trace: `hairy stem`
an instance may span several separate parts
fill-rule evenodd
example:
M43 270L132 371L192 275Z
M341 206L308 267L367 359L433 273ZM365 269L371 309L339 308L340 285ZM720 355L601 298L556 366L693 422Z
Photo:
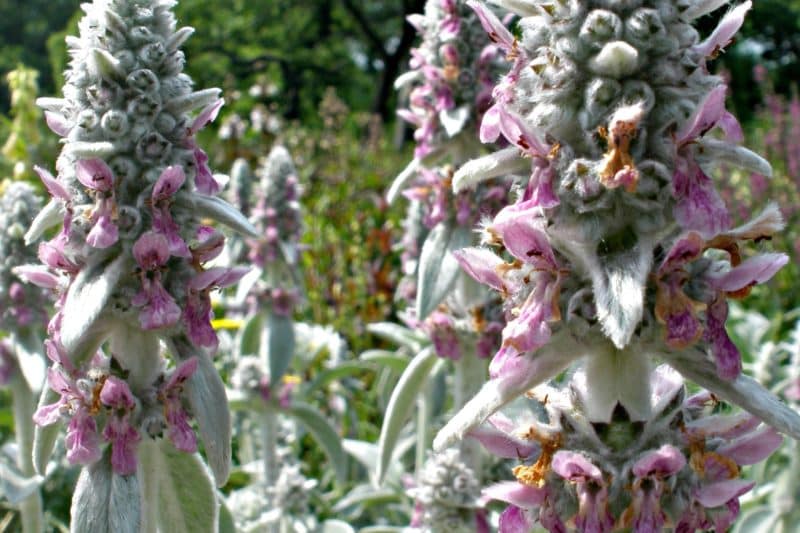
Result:
M18 467L23 475L30 477L35 474L32 460L33 438L34 430L32 416L36 407L36 399L21 373L17 371L12 379L10 384L12 396L13 410L15 425L16 440L18 448ZM43 530L42 502L40 492L38 489L19 505L22 523L23 533L37 533Z
M486 379L486 365L485 361L477 357L474 344L472 344L467 348L465 342L462 357L454 362L455 370L454 381L454 408L457 412L466 404L468 400L477 394ZM460 444L460 450L464 463L478 476L481 469L481 452L479 443L472 439L463 439Z

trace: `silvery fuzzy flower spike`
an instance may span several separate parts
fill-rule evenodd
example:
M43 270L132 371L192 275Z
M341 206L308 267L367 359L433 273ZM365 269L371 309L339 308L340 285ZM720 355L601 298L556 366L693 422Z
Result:
M3 459L2 480L6 499L20 511L23 532L41 531L43 527L42 501L39 489L42 479L34 470L32 459L32 445L34 430L32 419L36 406L36 400L45 380L45 362L41 347L45 332L48 312L53 300L51 292L27 281L25 276L19 276L21 266L36 259L36 252L24 244L24 233L41 207L41 200L31 186L24 182L4 182L0 199L0 311L0 329L6 335L0 345L1 364L0 369L0 382L11 394L16 442L15 464L7 464Z
M772 428L762 424L759 419L745 412L723 414L715 409L719 401L705 390L689 397L680 375L666 364L649 373L651 416L646 420L631 420L625 408L618 406L614 420L610 424L593 422L589 416L594 399L586 383L593 377L582 369L576 372L567 384L559 388L543 385L532 391L530 396L543 403L546 413L522 423L495 413L485 425L473 430L471 435L497 456L521 461L513 470L516 479L485 488L482 495L485 500L500 500L510 504L500 517L500 531L505 533L527 531L537 524L552 532L579 531L603 532L625 530L637 533L664 531L727 530L739 514L739 497L751 490L756 483L740 478L742 466L758 463L780 447L784 439Z
M528 2L498 0L498 4L519 15L520 38L516 38L483 3L470 2L490 36L514 63L493 90L494 103L481 122L481 139L492 142L504 137L512 146L461 166L452 180L457 192L506 172L530 173L518 201L502 210L484 229L485 247L467 248L457 254L464 270L503 295L509 321L503 333L503 346L490 365L490 380L437 437L434 448L445 447L518 395L583 359L595 403L588 415L593 422L611 423L616 403L625 407L633 420L649 419L649 383L634 377L648 371L652 357L663 359L687 378L756 415L780 431L800 438L800 417L753 380L741 373L740 355L724 330L728 299L744 296L752 285L768 280L788 259L782 254L745 255L745 244L768 238L784 226L776 207L771 205L750 222L734 229L709 174L719 160L770 175L768 162L739 145L742 130L724 106L725 89L719 78L708 73L706 63L728 45L752 3L744 2L730 10L709 37L702 39L691 25L693 18L722 6L722 2L657 0L624 2L572 0ZM510 254L511 262L489 248L500 245Z
M7 182L3 187L0 203L0 258L0 314L0 330L11 332L20 332L37 327L43 329L47 319L47 310L52 300L45 290L35 285L26 283L14 274L14 270L17 266L36 261L35 251L26 246L23 237L32 220L41 209L41 200L32 187L25 182Z
M216 508L204 468L192 455L183 460L176 451L193 452L198 448L188 414L196 420L216 483L226 482L230 460L230 423L223 385L210 359L218 341L211 325L210 290L235 284L247 270L236 268L206 268L202 265L220 252L222 234L200 223L210 218L252 236L254 229L236 209L215 196L222 182L208 168L208 157L194 140L197 132L214 119L223 103L217 89L193 91L191 79L182 72L185 57L179 47L193 33L191 28L176 29L171 0L98 0L81 5L86 14L79 24L80 36L66 39L71 57L62 98L40 98L49 127L63 138L64 146L56 164L57 176L41 168L36 169L52 198L32 224L25 238L32 243L51 227L61 224L61 232L38 248L41 261L68 281L50 325L47 352L54 363L36 417L35 462L41 471L53 446L61 422L68 425L66 443L69 460L85 465L73 501L73 529L90 528L100 512L124 530L153 527L159 487L172 470L153 467L162 463L175 466L185 478L198 481L198 493L211 497L202 519L214 524ZM103 486L130 504L131 521L115 515L115 508L94 500L91 492ZM176 364L169 368L159 346L164 342ZM152 487L138 498L138 483Z
M415 499L415 508L410 525L411 531L430 532L486 533L490 531L486 511L480 507L480 483L475 474L464 462L463 458L457 450L451 449L429 457L414 486L407 493Z
M275 146L255 174L259 180L254 187L255 201L250 210L250 218L259 236L247 240L248 259L255 267L239 287L239 299L247 298L253 314L264 323L260 348L265 368L269 368L269 380L277 388L294 352L294 329L292 317L295 308L301 301L301 284L299 272L299 242L302 230L302 220L299 199L301 193L297 171L287 150L282 146Z
M395 84L396 89L409 88L408 108L397 111L400 118L417 127L414 134L416 144L414 158L394 182L387 195L390 202L401 192L414 177L421 165L433 166L449 157L457 164L470 157L479 149L474 140L474 131L489 104L493 79L500 71L499 50L491 44L487 45L477 17L462 0L429 0L425 5L424 14L409 15L408 20L422 38L420 45L412 50L411 70L399 77Z

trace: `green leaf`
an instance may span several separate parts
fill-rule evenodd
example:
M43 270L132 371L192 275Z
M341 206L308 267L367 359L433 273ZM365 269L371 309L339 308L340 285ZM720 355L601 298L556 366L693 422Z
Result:
M31 331L27 334L20 332L20 335L12 334L11 337L14 350L23 376L32 392L36 393L40 392L41 388L46 385L46 368L45 357L43 354L43 340Z
M288 316L284 316L269 312L266 317L266 321L263 328L262 349L266 350L264 359L269 362L270 376L270 383L272 387L277 386L288 368L294 353L295 346L294 325L292 318Z
M187 381L185 387L193 413L199 427L209 465L219 486L224 485L228 477L231 460L231 422L224 385L206 350L197 350L185 335L177 335L167 339L170 350L181 362L194 356L198 357L198 368Z
M382 367L389 367L396 371L402 372L407 366L409 361L407 357L401 356L391 351L376 349L368 350L360 354L359 359L366 362L374 363Z
M308 394L317 389L323 387L332 381L338 381L346 377L359 374L368 371L374 371L377 365L360 361L347 361L336 365L335 367L321 371L308 386L305 392Z
M218 499L220 503L219 512L219 522L218 533L237 533L234 519L230 510L227 505L226 505L222 496L218 494Z
M408 348L416 352L420 350L422 345L430 341L425 336L418 332L401 325L389 322L370 323L366 329L371 333L377 336L394 343Z
M156 472L159 477L158 500L158 524L161 531L188 531L200 533L204 531L215 533L218 519L216 494L211 477L198 455L178 451L169 440L161 440L157 448L158 452L153 454L154 466L158 465Z
M45 475L48 463L53 450L61 428L63 424L58 422L47 426L34 425L33 456L33 463L36 473L40 475ZM55 403L61 397L46 384L41 392L37 409Z
M466 227L458 226L454 228L443 222L433 228L423 244L419 259L416 313L418 319L423 320L439 305L452 290L460 273L460 267L452 252L470 245L471 241L471 229Z
M291 407L286 412L302 423L322 448L334 467L338 483L345 483L347 476L347 457L341 443L342 438L326 419L312 406L300 403L292 403Z
M336 504L333 508L333 511L339 513L345 512L349 508L359 506L384 505L388 503L400 501L403 499L403 495L397 491L392 489L381 489L377 490L369 484L363 484L356 487L340 500Z
M773 530L776 523L780 517L769 506L760 506L748 510L741 515L731 533L769 533Z
M107 302L117 285L122 274L132 268L130 256L122 254L109 261L108 257L99 258L82 269L70 286L61 312L63 319L60 331L62 343L70 360L77 365L82 364L85 359L94 355L97 349L102 342L109 327L107 313L103 313Z
M377 444L358 440L344 439L342 443L346 452L353 457L371 474L370 477L372 479L377 471L379 456L379 449ZM390 484L400 486L401 478L405 471L400 460L405 453L416 444L416 439L413 435L400 440L396 446L392 461L385 476L385 482Z
M415 405L415 399L426 382L431 371L438 358L431 346L421 351L409 364L392 392L384 417L384 421L378 442L379 450L379 462L376 476L379 483L382 483L388 467L392 458L394 449L401 431L407 420L410 416Z
M329 519L323 523L321 528L320 533L356 533L352 526L341 520Z
M98 461L82 469L73 496L70 513L71 517L70 531L74 533L138 533L140 529L141 517L140 493L137 475L122 476L113 472L110 460L111 447L108 447L103 457Z
M250 317L245 323L240 332L239 337L239 356L254 355L258 355L264 318L264 314L259 312Z

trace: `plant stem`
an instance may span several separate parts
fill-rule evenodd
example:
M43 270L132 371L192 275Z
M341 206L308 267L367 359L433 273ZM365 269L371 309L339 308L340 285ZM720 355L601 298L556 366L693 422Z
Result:
M419 479L423 470L430 441L430 418L431 398L432 392L430 378L423 387L421 392L417 398L417 417L415 471L415 476Z
M459 360L454 361L455 370L454 381L454 408L457 412L477 393L486 379L486 361L477 357L474 343L464 352ZM460 444L460 452L464 462L476 475L480 475L481 467L481 451L479 443L472 439L463 439Z
M278 427L278 415L273 408L268 407L263 414L261 421L261 425L263 444L262 450L264 463L264 479L265 483L264 487L267 491L274 486L278 480L280 469L278 464L277 451ZM270 533L280 533L280 522L270 524L269 529ZM272 498L267 494L267 500L272 505Z
M34 431L32 418L36 405L36 400L23 375L17 370L10 383L11 388L16 438L18 450L18 466L22 474L27 477L32 477L35 473L32 460L33 437ZM23 533L38 533L44 530L43 525L41 493L38 489L20 504L19 508L21 515Z
M137 453L138 465L137 475L139 479L141 506L141 520L140 533L157 533L159 497L158 471L160 467L160 451L155 440L145 437L139 444Z

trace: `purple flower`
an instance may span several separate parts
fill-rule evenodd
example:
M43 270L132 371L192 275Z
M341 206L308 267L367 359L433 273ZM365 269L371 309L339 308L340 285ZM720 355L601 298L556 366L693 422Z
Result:
M575 522L577 528L588 533L601 533L612 530L614 523L614 519L608 508L608 488L599 468L593 464L581 454L568 451L559 451L553 456L552 465L552 470L565 479L575 484L579 507Z
M65 437L66 456L68 461L72 464L79 464L86 465L91 464L99 460L102 455L100 448L100 438L97 431L97 427L95 419L84 409L78 409L72 417L68 425Z
M193 150L193 155L196 171L194 182L196 190L202 194L213 195L218 193L221 187L214 177L208 165L208 157L206 153L198 147L193 136L209 123L215 120L221 108L224 104L224 99L217 99L202 110L194 120L188 130L188 136L186 142L186 148Z
M217 257L223 251L225 240L224 234L209 226L199 226L196 237L190 246L193 263L198 266Z
M724 105L726 86L718 86L707 95L676 135L676 165L673 177L673 194L676 200L675 217L685 229L698 231L704 238L727 230L730 226L731 220L724 203L718 194L711 180L696 161L693 144L716 126L723 128L728 136L735 138L739 135L738 125L729 113L725 111Z
M140 324L143 329L150 330L174 326L180 318L181 310L173 298L162 284L160 268L164 266L169 258L169 246L166 237L162 234L150 231L142 235L133 246L133 254L142 272L140 276L143 289L132 298L132 305L142 308L139 315Z
M197 442L195 434L189 423L189 416L183 406L182 399L184 384L195 372L198 364L197 357L192 357L179 365L172 373L163 386L159 389L158 396L164 407L164 412L168 429L168 436L178 450L193 453L197 450Z
M114 376L109 376L105 382L99 396L100 401L111 409L103 433L103 438L112 445L111 463L114 471L121 475L130 475L135 473L137 465L136 452L141 437L138 430L130 424L132 412L136 405L134 398L126 382Z
M454 322L450 316L440 311L434 311L425 320L422 325L422 329L428 334L432 341L437 354L440 357L454 360L458 360L462 356Z
M248 268L230 268L216 267L199 273L189 282L185 308L183 314L189 336L193 343L199 346L203 346L215 349L218 343L217 337L210 323L212 312L209 292L215 288L225 288L238 282L249 270Z
M186 244L180 236L178 224L174 221L170 212L170 207L173 197L183 184L185 180L185 176L182 166L171 166L165 168L156 182L151 195L151 201L153 220L153 229L165 236L169 245L169 254L181 257L190 257L191 254Z
M656 281L657 287L655 313L658 320L666 326L666 344L673 349L682 349L692 345L702 338L708 345L717 365L718 375L725 380L734 379L741 371L741 358L738 350L728 336L724 326L728 310L727 297L739 298L745 296L753 285L767 281L789 260L785 254L762 254L741 262L739 247L740 241L767 238L782 225L779 212L773 205L749 223L726 232L713 235L706 239L696 232L690 232L676 241L657 270ZM726 251L729 258L727 262L721 261L712 266L703 254L709 248ZM688 284L697 285L701 281L707 288L696 300L688 296L685 289Z
M71 417L67 430L65 441L67 452L67 459L73 464L91 464L100 458L102 454L99 446L100 442L96 424L91 412L94 403L93 398L81 389L74 380L63 373L63 369L50 367L47 372L48 376L48 386L61 396L56 403L39 407L33 416L34 422L40 426L48 426L60 421L65 417Z
M681 471L687 463L684 456L676 447L666 444L657 450L647 453L633 465L633 473L636 479L633 486L632 503L622 516L623 523L632 525L634 533L653 533L661 531L666 521L666 516L661 507L660 501L665 488L665 480Z
M96 204L91 215L91 219L94 224L86 238L88 244L96 248L106 248L116 243L119 237L117 227L114 221L116 205L114 198L114 178L110 167L103 161L99 159L90 159L88 160L78 160L76 167L76 177L83 185L93 192L96 198Z

